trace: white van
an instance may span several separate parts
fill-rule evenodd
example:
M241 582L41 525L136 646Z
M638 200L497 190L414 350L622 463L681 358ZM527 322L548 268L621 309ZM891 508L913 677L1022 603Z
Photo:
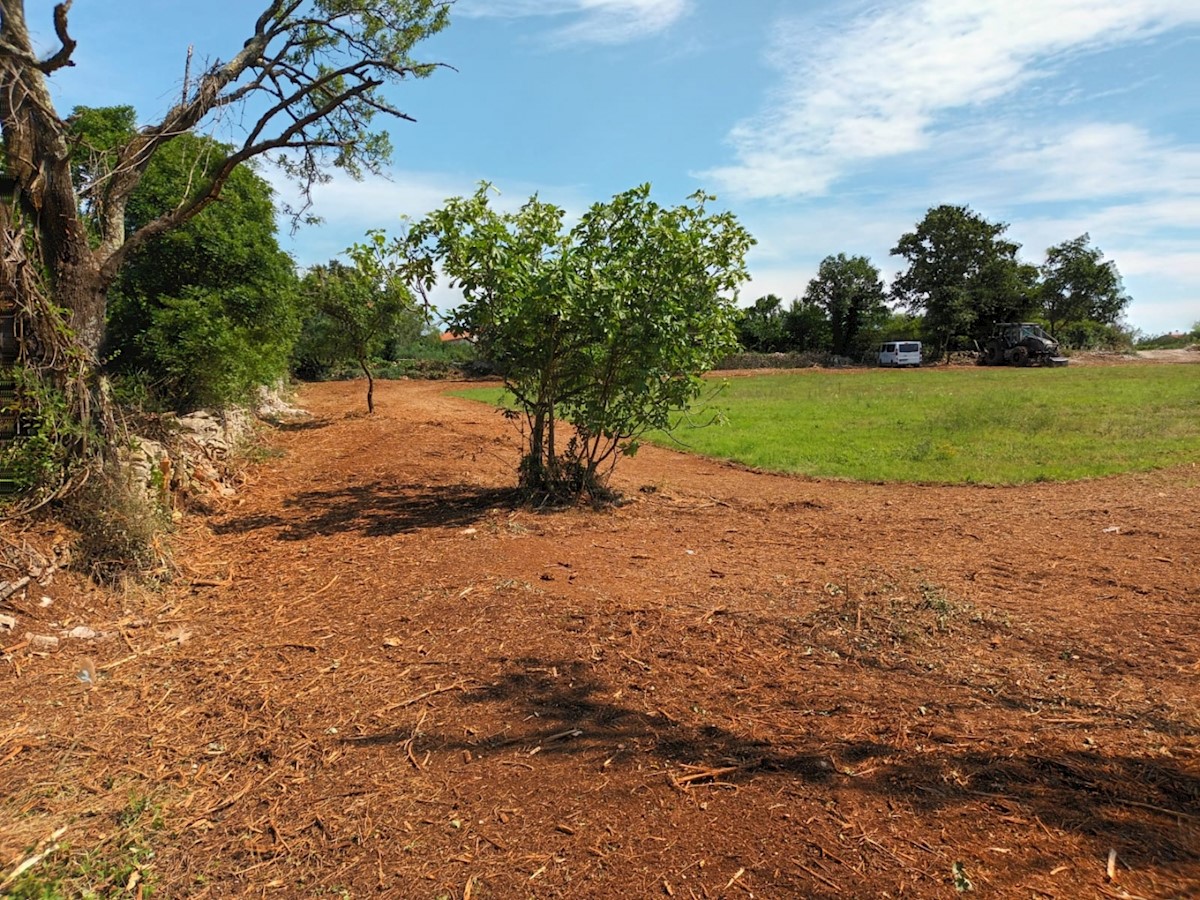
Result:
M879 366L902 367L910 366L919 367L922 361L921 348L921 343L916 341L894 341L882 343L879 347L878 362Z

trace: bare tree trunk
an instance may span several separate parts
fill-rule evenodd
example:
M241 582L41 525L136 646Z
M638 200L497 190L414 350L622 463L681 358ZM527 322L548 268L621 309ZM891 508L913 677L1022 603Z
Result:
M374 414L373 391L374 383L372 373L365 358L360 358L359 363L366 376L368 383L367 397L368 413Z

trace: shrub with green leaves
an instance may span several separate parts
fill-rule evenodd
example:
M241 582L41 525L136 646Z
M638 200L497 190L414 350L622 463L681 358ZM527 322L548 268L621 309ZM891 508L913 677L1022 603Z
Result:
M107 354L111 371L124 378L141 381L154 404L184 410L239 401L286 372L299 326L297 281L292 261L278 246L271 186L247 166L236 170L217 201L186 223L133 252L110 294ZM127 209L131 228L141 226L179 203L192 180L220 158L222 146L206 138L180 136L156 155Z
M492 209L485 184L470 198L457 198L410 229L405 241L415 279L426 289L433 284L435 261L466 298L450 317L451 328L471 335L482 356L496 364L526 423L526 447L520 470L521 485L533 495L558 500L608 497L607 478L620 454L636 452L637 438L649 429L669 427L671 411L685 408L700 395L702 374L737 348L735 290L748 276L744 259L754 240L730 212L710 213L711 196L697 192L685 206L664 207L652 200L648 183L592 206L572 229L564 229L564 210L533 197L513 214Z

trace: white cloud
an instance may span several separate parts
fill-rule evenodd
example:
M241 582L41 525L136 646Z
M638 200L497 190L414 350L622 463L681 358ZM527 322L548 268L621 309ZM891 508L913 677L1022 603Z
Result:
M824 194L841 175L871 161L929 148L936 139L936 129L948 113L993 102L1044 76L1067 54L1103 49L1147 38L1179 25L1200 23L1200 5L1193 0L1129 0L1120 4L1087 0L914 0L901 5L867 9L829 31L797 18L779 23L769 60L783 77L762 115L740 124L730 135L737 162L703 173L734 193L747 198L796 197Z
M306 264L322 261L336 255L374 227L396 233L403 218L417 219L443 206L448 198L473 194L479 186L480 177L433 171L413 171L395 169L386 177L368 176L359 182L343 174L335 175L330 181L313 186L311 213L321 219L320 225L302 228L293 242L299 263ZM496 183L490 202L493 208L506 212L514 211L536 193L543 201L564 207L566 222L576 220L586 206L574 187L540 185L521 182ZM298 189L276 169L264 167L262 174L271 182L281 200L296 203ZM317 257L306 251L319 248Z
M294 235L289 233L290 222L280 219L280 243L301 268L340 258L348 246L362 240L368 229L381 229L398 237L403 218L417 219L443 206L448 198L473 194L479 185L479 178L434 171L393 170L387 179L371 175L358 182L344 175L336 175L328 182L313 187L311 213L320 217L320 224L301 227ZM503 212L514 212L535 193L543 201L563 207L566 226L576 222L587 205L575 187L538 185L524 182L510 182L500 185L489 201L492 207ZM430 301L438 315L462 303L462 293L442 276L430 292ZM296 189L277 169L266 168L263 172L282 199L295 199Z
M1200 318L1200 251L1184 249L1118 249L1113 256L1123 276L1150 277L1166 280L1191 283L1194 287L1196 306L1193 313Z
M567 21L553 32L557 39L566 43L623 43L660 33L689 13L692 0L460 0L455 12L470 17L520 18L525 17L551 17Z
M743 307L750 306L757 298L772 294L784 299L783 308L788 308L793 300L803 295L809 282L817 273L817 266L803 266L774 268L758 266L753 270L751 279L741 286L738 298L738 305Z
M1143 129L1127 124L1090 123L1066 131L1048 134L1034 139L1016 139L997 156L997 168L1033 181L1023 198L1028 201L1053 201L1152 195L1164 197L1179 216L1177 223L1194 227L1200 218L1200 149L1176 146L1159 141Z
M328 222L350 221L376 223L381 227L397 222L403 217L419 217L440 207L447 198L472 193L477 186L467 178L455 178L446 174L397 171L387 179L371 177L358 181L343 176L313 187L314 212Z

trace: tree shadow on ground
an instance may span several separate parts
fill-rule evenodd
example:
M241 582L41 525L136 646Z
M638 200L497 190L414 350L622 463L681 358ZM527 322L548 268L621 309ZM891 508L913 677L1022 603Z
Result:
M905 801L919 815L942 815L957 809L990 810L996 815L1030 814L1040 823L1118 847L1130 865L1193 866L1200 861L1200 778L1174 759L1112 755L1080 750L1049 756L1032 751L980 750L957 743L914 750L871 740L843 740L814 732L776 742L746 736L714 724L685 724L660 711L649 713L613 702L614 687L597 679L590 666L580 661L528 659L506 661L507 672L497 681L461 695L460 704L499 706L503 720L518 724L499 733L468 739L398 728L345 740L356 746L407 745L411 751L492 753L511 747L534 748L543 756L605 756L618 766L648 752L673 769L676 779L742 784L764 778L786 778L813 786L825 784Z
M465 527L477 522L491 509L516 509L520 503L520 493L514 488L495 488L462 484L435 486L423 484L376 483L302 492L283 502L285 514L232 517L213 526L216 534L243 533L263 529L277 529L279 540L304 540L323 535L353 531L372 538L407 533L427 528Z

